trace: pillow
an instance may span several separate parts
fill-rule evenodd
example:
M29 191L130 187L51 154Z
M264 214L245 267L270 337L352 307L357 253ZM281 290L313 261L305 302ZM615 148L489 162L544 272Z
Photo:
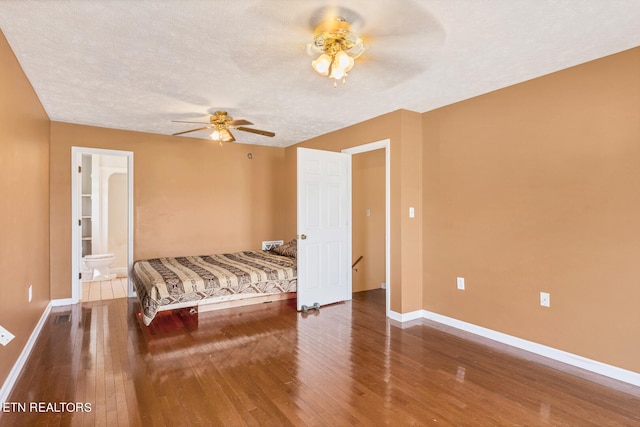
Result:
M293 258L296 258L297 254L297 243L296 239L294 239L270 250L272 253Z

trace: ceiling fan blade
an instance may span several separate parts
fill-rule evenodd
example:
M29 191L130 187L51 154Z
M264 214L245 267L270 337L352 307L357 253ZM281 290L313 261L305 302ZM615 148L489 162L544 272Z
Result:
M274 137L276 133L267 131L257 129L242 127L236 127L237 130L253 133L261 135L270 137Z
M209 122L191 121L176 120L172 120L172 122L185 123L203 124L209 124Z
M237 120L232 120L227 122L228 125L233 126L249 125L253 125L253 123L247 120L243 119L235 119Z
M212 127L213 126L208 126L200 128L185 131L172 134L174 136L180 135L192 132L208 129Z

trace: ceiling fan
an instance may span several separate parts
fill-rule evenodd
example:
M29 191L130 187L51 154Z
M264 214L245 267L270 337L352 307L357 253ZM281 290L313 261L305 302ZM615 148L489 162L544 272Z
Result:
M269 137L275 136L275 133L257 129L244 127L249 125L253 125L253 123L244 119L234 119L225 111L217 111L209 118L210 122L207 126L171 134L175 136L184 134L213 128L214 130L211 136L212 140L223 142L233 142L235 139L229 128L246 132L253 133ZM175 120L172 122L189 123L199 123L204 124L207 122L187 121Z
M257 44L246 58L241 59L243 68L265 75L269 73L276 79L281 79L284 73L297 80L316 73L331 82L335 88L337 82L353 79L353 84L346 90L370 90L383 91L419 76L432 66L446 40L446 31L439 18L431 12L423 0L404 0L395 2L391 8L388 2L373 2L365 0L348 0L337 3L347 3L348 7L335 5L335 1L319 0L298 1L294 0L282 0L286 5L287 13L282 13L282 7L274 8L271 2L259 2L249 11L260 18L264 32L268 34L269 60L256 62L255 58L264 57L265 44ZM312 73L303 73L304 67ZM303 57L306 49L307 58Z

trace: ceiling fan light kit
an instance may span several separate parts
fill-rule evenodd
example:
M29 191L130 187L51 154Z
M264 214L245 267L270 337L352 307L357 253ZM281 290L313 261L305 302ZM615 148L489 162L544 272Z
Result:
M210 136L212 140L216 141L225 142L234 142L235 138L228 129L221 125L217 125L216 127Z
M322 21L315 29L313 43L309 45L308 52L312 54L320 53L319 57L312 61L312 66L315 71L321 75L334 79L334 88L338 79L345 83L347 74L353 67L356 59L364 52L365 48L363 40L351 31L351 24L341 17L331 17Z

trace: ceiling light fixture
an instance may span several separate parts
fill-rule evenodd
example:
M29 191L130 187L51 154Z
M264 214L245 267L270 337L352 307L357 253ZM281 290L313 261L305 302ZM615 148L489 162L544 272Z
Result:
M231 142L235 141L235 139L225 124L217 123L215 128L211 135L211 139L215 141L224 142Z
M309 44L307 49L309 54L321 53L316 59L312 61L312 67L318 73L324 76L334 79L334 87L337 87L337 80L342 80L345 84L347 75L354 65L354 60L360 56L365 50L363 40L351 31L351 24L341 17L334 17L325 20L318 25L315 30L313 43Z

